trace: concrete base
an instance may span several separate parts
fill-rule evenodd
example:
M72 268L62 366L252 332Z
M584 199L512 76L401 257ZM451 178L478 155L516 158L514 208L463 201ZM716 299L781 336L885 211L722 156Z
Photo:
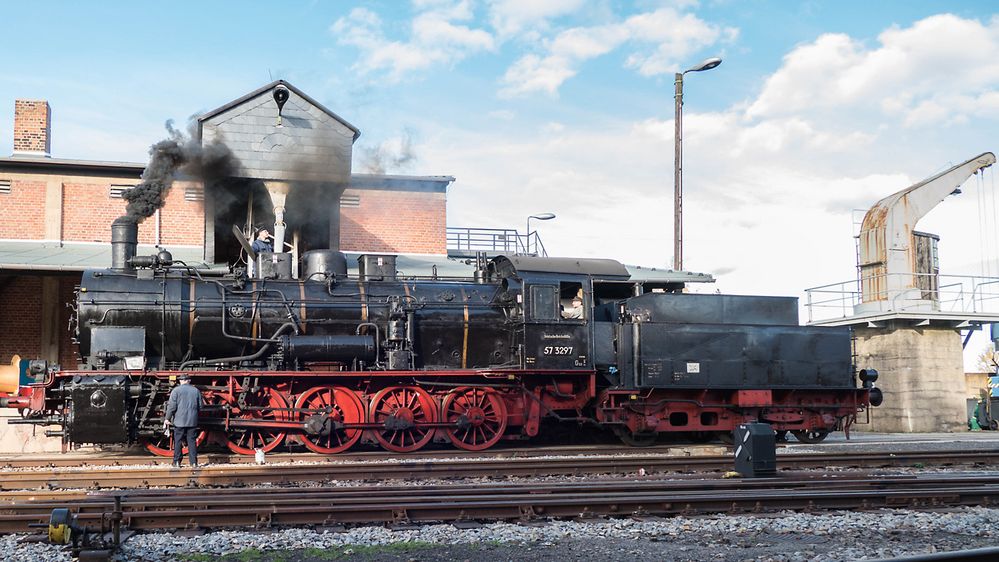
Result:
M962 347L959 330L931 327L859 328L855 329L858 368L876 368L881 375L876 384L884 393L884 404L871 410L871 425L857 427L866 431L889 432L954 432L967 430L967 415Z
M0 409L0 453L4 454L19 453L50 453L63 451L61 438L45 437L43 428L27 425L8 425L7 420L19 417L16 409Z

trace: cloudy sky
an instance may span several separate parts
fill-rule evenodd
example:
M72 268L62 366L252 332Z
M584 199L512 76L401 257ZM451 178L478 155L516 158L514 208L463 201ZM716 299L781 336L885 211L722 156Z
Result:
M997 146L999 126L999 9L987 1L805 1L417 0L370 2L168 2L135 7L135 3L17 3L4 7L6 56L0 84L1 154L10 154L13 99L42 97L52 102L54 156L144 162L149 144L162 137L165 119L183 121L280 77L290 81L362 129L355 151L355 172L381 166L390 173L456 176L448 197L450 226L523 228L527 215L553 211L558 219L536 224L551 255L612 257L631 263L666 267L672 258L673 74L714 55L725 59L718 69L686 75L684 116L685 268L717 275L712 291L803 296L803 289L855 278L855 224L877 199ZM934 210L918 227L941 236L940 258L943 274L999 275L995 181L990 170Z

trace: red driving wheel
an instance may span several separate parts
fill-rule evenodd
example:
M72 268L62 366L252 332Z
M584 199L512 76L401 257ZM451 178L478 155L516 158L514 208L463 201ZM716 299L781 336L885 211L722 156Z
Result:
M173 457L173 429L171 425L168 433L166 430L158 431L155 435L147 437L144 444L146 449L153 454L158 456L169 457ZM203 393L203 400L206 405L219 404L221 399L215 394L207 394ZM196 440L196 445L200 448L206 440L209 432L206 430L200 430L197 435ZM185 444L182 449L183 455L188 455L188 448ZM163 404L164 410L166 409L166 404ZM202 411L202 415L207 414Z
M295 406L305 426L312 429L314 433L308 431L301 436L304 445L312 451L323 454L333 454L345 451L357 443L363 433L363 429L336 429L335 424L355 424L364 423L365 411L363 403L356 393L347 388L338 386L321 386L312 388L301 394L297 400Z
M234 396L227 396L227 403L231 409L231 418L258 421L284 421L287 417L288 403L281 393L269 387L261 387L258 391L246 393L244 405L240 405L237 400L240 392L236 391ZM261 449L265 452L270 452L282 443L287 433L281 430L261 427L233 428L225 435L227 447L234 453L245 455L254 455L256 449Z
M158 433L145 439L145 448L154 455L165 457L172 457L174 444L173 439L173 429L171 425L168 436L166 430ZM196 440L196 445L200 448L206 439L208 432L205 430L200 430L197 435ZM183 455L188 455L188 448L185 444L182 448Z
M411 452L420 449L432 440L434 433L434 428L424 425L438 422L438 407L433 397L423 389L411 386L388 387L378 392L372 400L368 420L379 425L378 429L373 430L374 436L384 449L396 452Z
M456 389L447 395L443 403L443 420L455 426L446 430L448 436L454 445L460 448L473 451L485 450L498 442L504 434L507 423L507 409L502 399L492 388L468 387Z

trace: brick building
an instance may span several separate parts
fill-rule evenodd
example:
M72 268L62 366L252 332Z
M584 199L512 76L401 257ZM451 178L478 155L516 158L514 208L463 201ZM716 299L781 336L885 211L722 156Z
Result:
M139 254L150 254L156 244L168 248L177 259L206 268L226 269L240 260L239 244L232 233L232 224L245 231L275 222L274 184L288 189L288 241L300 251L334 244L347 254L371 252L443 258L446 254L446 189L454 178L352 174L351 149L359 130L290 84L278 80L199 117L200 142L220 140L239 158L239 171L222 183L184 177L173 184L162 208L139 225ZM70 367L77 364L68 326L74 290L82 270L110 266L110 223L124 213L126 203L120 194L138 183L146 164L52 158L51 154L52 118L48 102L37 100L15 101L14 155L0 160L0 364L7 364L15 353L27 358L44 358ZM275 91L283 90L287 100L279 108ZM295 198L311 189L312 197Z

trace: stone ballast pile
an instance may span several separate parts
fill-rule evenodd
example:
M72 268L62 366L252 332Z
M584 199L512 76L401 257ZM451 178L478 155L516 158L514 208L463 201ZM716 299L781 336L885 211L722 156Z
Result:
M693 560L709 558L715 560L765 559L786 561L811 560L849 560L892 557L948 550L959 550L994 545L999 534L999 509L970 508L936 512L889 510L846 513L806 514L790 512L765 516L682 517L644 520L624 519L586 522L552 521L542 525L495 523L465 530L446 524L396 530L379 527L360 527L342 531L289 529L266 533L221 531L188 538L166 533L140 534L128 539L115 559L154 562L176 560L193 553L221 556L248 550L287 550L324 549L350 556L350 547L424 542L433 545L489 545L489 553L482 560L504 560L557 555L560 549L573 549L572 557L596 560ZM10 562L70 561L69 553L48 545L19 542L18 536L0 537L0 547Z

